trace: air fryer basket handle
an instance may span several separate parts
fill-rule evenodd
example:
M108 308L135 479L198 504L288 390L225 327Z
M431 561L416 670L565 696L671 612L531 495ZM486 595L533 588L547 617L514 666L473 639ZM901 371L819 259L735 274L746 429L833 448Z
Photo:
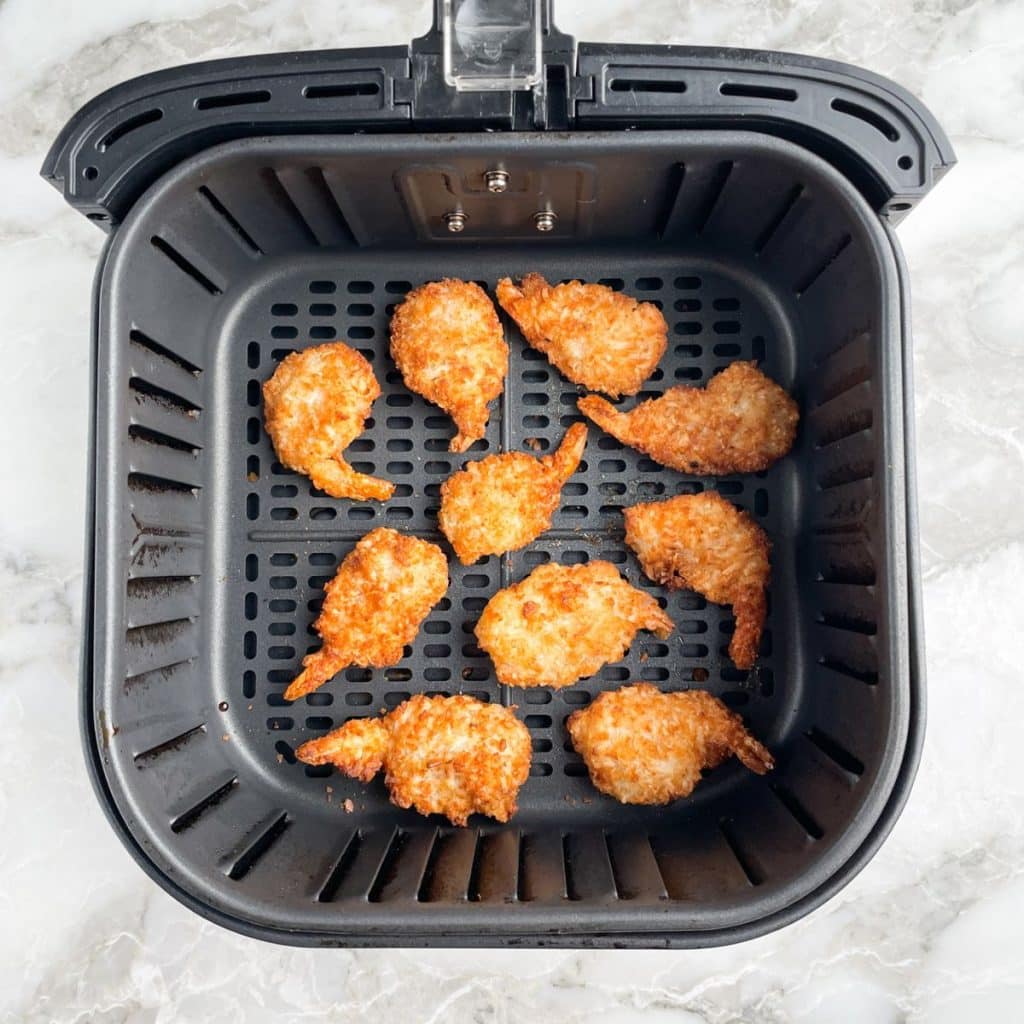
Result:
M837 62L765 51L694 47L579 44L553 26L550 0L435 0L435 24L425 35L404 46L288 53L199 63L138 77L100 94L73 116L50 148L41 172L71 205L109 231L121 221L136 199L161 175L191 155L223 141L256 135L401 131L433 131L711 128L753 130L788 138L816 152L845 173L879 213L895 223L917 204L956 160L950 143L927 109L903 88L880 76Z

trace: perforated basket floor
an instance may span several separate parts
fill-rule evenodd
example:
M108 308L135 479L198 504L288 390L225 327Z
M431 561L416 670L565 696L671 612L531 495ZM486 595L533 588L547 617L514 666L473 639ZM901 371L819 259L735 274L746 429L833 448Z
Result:
M311 211L358 152L328 140L231 145L178 168L126 223L104 270L98 358L112 385L99 410L98 494L113 499L98 515L96 743L113 802L145 856L193 899L236 922L294 941L507 941L511 938L694 933L748 924L792 905L826 882L871 832L899 769L908 716L898 639L906 613L901 474L892 474L893 422L902 414L898 355L882 344L892 326L894 267L875 224L835 173L786 144L746 136L665 134L621 150L677 189L669 211L679 236L524 245L423 241L379 248L320 244L325 230ZM452 559L450 589L398 666L384 670L348 669L321 690L289 705L281 694L318 639L312 629L326 581L359 537L383 524L446 544L436 525L439 485L467 460L501 450L549 451L575 420L578 394L503 318L512 353L508 381L483 440L464 456L449 454L450 420L405 387L388 354L388 317L409 288L444 275L474 279L491 291L499 276L528 272L601 281L661 306L670 325L670 349L640 399L678 383L699 385L735 359L755 359L797 397L804 415L797 450L766 473L712 479L686 476L661 467L591 426L583 463L566 486L552 529L523 551L464 567ZM533 760L516 819L506 828L479 818L463 831L391 806L381 778L368 785L294 761L295 746L353 717L375 715L417 692L456 693L516 705L533 738ZM659 595L677 625L667 642L641 633L623 661L564 691L501 687L471 630L489 596L543 562L579 563L598 558L615 562L630 581ZM721 696L777 755L777 771L759 779L733 761L710 773L691 798L662 808L625 807L595 792L567 738L564 718L599 692L638 679L669 690L699 686ZM769 614L757 668L740 673L727 658L732 614L690 592L665 593L645 579L623 541L622 506L714 487L757 518L774 542ZM394 480L396 496L385 504L333 500L278 463L262 424L261 387L285 353L331 339L346 340L369 358L383 390L364 433L347 452L355 468ZM752 196L754 182L780 200L748 224L772 264L725 246L712 228L728 154L732 194ZM445 160L485 166L490 139L461 138ZM803 230L786 229L795 174L812 200ZM840 333L825 320L844 312L851 280L865 287L858 312ZM269 237L287 219L306 242L274 256ZM581 139L575 159L593 161L599 181L607 142L590 154ZM679 155L686 152L692 198L679 183ZM260 209L259 188L272 217L254 222L241 211ZM544 161L551 143L531 142L530 159ZM333 216L357 239L342 202ZM745 212L732 206L729 238Z

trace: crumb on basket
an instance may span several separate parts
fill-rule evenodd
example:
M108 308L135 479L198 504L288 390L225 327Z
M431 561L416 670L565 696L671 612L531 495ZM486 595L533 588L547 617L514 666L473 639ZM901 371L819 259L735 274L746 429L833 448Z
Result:
M541 439L534 437L529 437L524 440L524 445L529 448L535 451L539 451L543 450L543 445Z
M247 476L248 481L253 483L258 482L259 478L258 474L254 472L249 472Z
M351 798L347 798L343 801L342 806L346 813L352 813L354 809L354 804Z

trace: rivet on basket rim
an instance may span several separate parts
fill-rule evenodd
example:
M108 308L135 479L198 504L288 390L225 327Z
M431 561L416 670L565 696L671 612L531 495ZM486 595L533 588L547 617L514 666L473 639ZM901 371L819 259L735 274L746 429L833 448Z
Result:
M466 223L466 215L461 211L451 211L445 214L443 219L449 232L458 233L464 230Z
M534 220L536 229L541 232L550 232L555 226L557 219L557 215L550 210L538 211L534 216Z
M489 192L494 193L504 193L508 189L510 177L507 171L500 169L491 169L486 172L484 176L485 183Z

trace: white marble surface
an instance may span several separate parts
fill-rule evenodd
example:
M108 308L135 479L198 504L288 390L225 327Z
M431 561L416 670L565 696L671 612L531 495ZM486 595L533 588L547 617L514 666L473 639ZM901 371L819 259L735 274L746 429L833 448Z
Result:
M682 1022L984 1022L1024 1020L1024 774L1019 767L1024 690L1017 667L1024 623L1024 302L1024 4L1019 0L831 0L647 0L642 4L564 0L557 5L560 25L581 39L732 44L807 52L847 60L895 78L923 97L951 135L962 163L900 229L913 281L924 585L928 637L929 733L921 771L908 808L882 853L842 895L797 925L740 947L685 953L303 951L252 942L204 923L154 887L132 863L102 819L82 768L76 725L90 288L102 236L35 175L48 144L70 113L101 89L138 73L197 59L296 48L402 42L427 27L425 0L102 0L0 0L0 428L0 722L0 1021L130 1022L308 1020Z

